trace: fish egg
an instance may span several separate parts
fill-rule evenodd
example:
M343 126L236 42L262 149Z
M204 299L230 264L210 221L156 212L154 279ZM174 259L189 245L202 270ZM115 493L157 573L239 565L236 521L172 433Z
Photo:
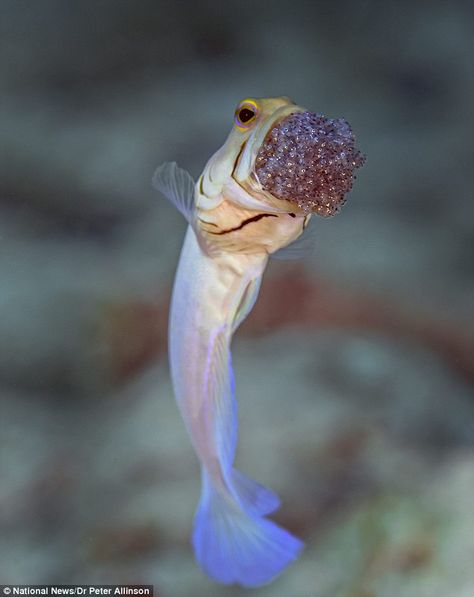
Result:
M355 170L364 164L365 156L355 148L355 140L350 125L343 119L331 119L318 114L307 111L291 114L274 126L267 135L257 155L255 172L264 190L272 193L275 197L295 203L305 213L316 213L322 216L334 215L345 201L345 196L352 188ZM295 169L295 160L299 166ZM279 179L277 184L275 176Z

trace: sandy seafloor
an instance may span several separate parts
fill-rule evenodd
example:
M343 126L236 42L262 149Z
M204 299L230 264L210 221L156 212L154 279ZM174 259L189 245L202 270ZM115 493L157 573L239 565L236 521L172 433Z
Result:
M40 3L4 1L0 8L0 62L4 84L2 104L2 173L0 185L0 583L139 583L155 585L155 597L213 597L253 594L264 597L471 597L474 593L474 427L472 307L474 303L472 165L473 13L468 2L396 3L201 3L104 1L73 3L47 0ZM315 255L300 263L271 262L255 312L238 332L234 345L240 428L238 467L278 491L283 504L275 519L306 540L304 555L271 585L252 591L218 585L205 578L194 563L188 538L199 493L199 470L173 399L166 359L166 318L170 290L185 227L181 217L150 186L153 169L164 160L176 160L196 176L227 134L235 105L244 96L288 95L307 108L350 120L367 161L344 208L336 218L318 221Z

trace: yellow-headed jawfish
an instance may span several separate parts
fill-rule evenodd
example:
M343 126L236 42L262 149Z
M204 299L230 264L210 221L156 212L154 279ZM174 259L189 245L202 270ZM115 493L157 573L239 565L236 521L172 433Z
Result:
M233 334L251 310L257 298L263 273L270 255L294 257L305 250L308 223L313 214L328 216L338 211L352 185L355 169L363 165L364 157L356 148L351 128L344 119L330 119L296 105L286 97L260 99L248 98L240 103L235 112L233 127L224 145L210 158L196 184L189 174L174 163L164 163L155 173L154 184L181 212L189 223L173 287L169 324L169 360L175 396L201 466L202 476L202 493L195 517L192 540L197 562L205 573L221 583L253 587L269 582L297 557L304 543L267 517L280 506L278 497L274 492L246 476L234 467L237 433L237 417L230 347Z

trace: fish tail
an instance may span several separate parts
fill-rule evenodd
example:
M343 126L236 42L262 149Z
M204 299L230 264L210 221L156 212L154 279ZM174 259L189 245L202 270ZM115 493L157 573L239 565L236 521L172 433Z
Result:
M271 505L275 505L273 493L245 477L241 485L246 487L246 497L241 490L238 500L227 493L223 493L214 487L208 475L204 471L202 495L194 521L193 544L197 561L204 572L216 581L226 584L237 583L245 587L259 586L270 581L298 556L303 546L301 541L270 520L257 513L265 505L264 512ZM252 492L256 501L252 507L249 502ZM273 495L272 504L265 501L269 495ZM257 486L265 491L256 491ZM236 477L242 479L239 472ZM249 486L253 491L248 491Z

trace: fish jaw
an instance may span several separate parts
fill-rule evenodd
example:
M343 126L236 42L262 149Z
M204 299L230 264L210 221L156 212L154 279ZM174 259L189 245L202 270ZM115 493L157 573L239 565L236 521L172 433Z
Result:
M212 253L218 253L224 251L243 254L254 254L259 253L272 254L297 239L302 233L307 221L307 217L285 212L272 212L268 211L247 209L237 206L235 202L229 199L225 199L213 210L198 213L196 225L207 249Z

